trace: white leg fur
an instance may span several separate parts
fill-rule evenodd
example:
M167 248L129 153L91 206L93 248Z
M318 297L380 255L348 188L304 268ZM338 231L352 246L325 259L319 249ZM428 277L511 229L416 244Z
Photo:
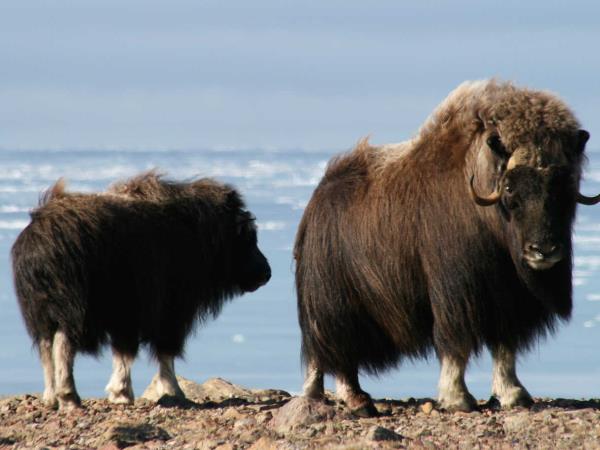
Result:
M324 376L322 371L311 361L308 365L304 383L303 386L303 390L304 396L315 399L320 399L324 398Z
M497 397L500 403L503 408L509 408L517 406L530 406L533 401L529 393L521 383L517 377L516 372L516 356L514 352L503 347L499 347L492 352L494 366L493 369L492 394Z
M158 358L159 366L159 370L153 379L150 385L146 390L143 397L149 400L157 401L162 397L166 395L182 399L184 399L185 395L178 384L174 368L174 358L170 356L166 356L160 355Z
M471 411L476 405L476 399L469 393L464 380L464 376L466 367L466 361L461 361L455 358L448 356L442 356L441 361L441 370L439 382L439 394L438 401L441 407L450 410Z
M54 372L55 392L61 409L69 409L80 406L80 399L75 387L73 373L73 369L75 353L73 348L66 335L61 331L57 331L54 337L52 348L54 367Z
M58 405L55 392L54 369L52 350L52 339L41 339L39 342L39 347L40 357L43 369L44 377L44 385L45 385L42 399L45 405L52 408L56 408Z
M105 389L108 393L108 398L110 402L118 404L130 404L134 402L134 396L131 379L131 366L134 360L132 356L119 353L113 349L113 371L108 384Z

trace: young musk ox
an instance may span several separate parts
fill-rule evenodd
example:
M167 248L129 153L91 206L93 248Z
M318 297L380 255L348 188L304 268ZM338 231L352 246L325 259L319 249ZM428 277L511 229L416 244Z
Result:
M600 200L578 194L585 146L589 136L565 104L549 93L517 88L510 84L486 81L462 83L437 109L414 138L404 143L374 147L363 141L354 150L331 161L302 218L295 245L296 279L303 357L307 367L304 395L318 399L323 396L323 373L334 374L339 398L358 414L376 414L370 396L359 388L358 371L374 373L397 365L403 358L424 358L434 349L441 363L439 402L443 408L469 410L477 405L463 381L469 357L487 346L494 359L492 392L504 407L531 404L531 397L516 377L515 360L518 352L528 349L537 339L553 331L559 321L569 319L572 302L572 227L577 203L594 204Z
M67 193L60 181L47 192L31 215L31 222L18 237L12 249L12 255L16 293L27 329L39 349L45 378L44 402L50 406L72 407L80 404L73 377L73 363L76 352L98 354L105 344L110 344L113 351L113 373L106 389L111 402L130 403L134 399L130 376L130 367L141 344L146 344L161 366L150 393L153 398L169 395L184 397L174 373L174 358L183 354L185 340L196 324L217 315L225 301L237 295L256 290L270 279L270 266L257 246L254 218L246 209L240 195L231 187L206 179L183 183L165 181L154 173L148 173L116 185L105 194L85 194Z

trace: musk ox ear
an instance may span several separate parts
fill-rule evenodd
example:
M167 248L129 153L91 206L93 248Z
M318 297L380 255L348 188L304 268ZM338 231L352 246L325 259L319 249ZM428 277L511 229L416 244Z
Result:
M66 196L66 180L62 177L57 180L57 182L46 191L42 194L39 200L39 206L43 206L56 199L62 198Z
M576 149L578 153L582 153L584 151L585 147L586 144L590 137L590 135L588 131L581 129L577 131L576 145Z
M228 186L229 190L226 195L226 203L227 207L233 210L245 209L245 205L240 194L234 189Z

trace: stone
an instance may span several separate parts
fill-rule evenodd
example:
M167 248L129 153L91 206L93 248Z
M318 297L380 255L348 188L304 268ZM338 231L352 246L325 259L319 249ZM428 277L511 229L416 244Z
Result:
M510 415L505 417L503 427L506 433L517 433L526 429L530 424L530 417L529 413L525 412L521 412L516 414Z
M262 437L256 441L253 445L248 448L248 450L278 450L279 446L277 444L274 440L267 437Z
M123 448L137 444L155 440L166 441L172 438L170 436L166 431L161 428L147 424L120 424L109 429L105 435L107 443L115 445L119 448Z
M243 417L244 417L244 415L234 408L230 407L225 410L221 417L228 420L237 420Z
M183 377L177 376L177 380L187 398L191 399L197 402L202 402L209 401L220 402L227 399L236 398L250 400L254 398L252 391L220 378L212 378L201 384L196 383Z
M100 450L120 450L120 447L113 443L109 443L109 444L103 446L98 449Z
M307 426L314 423L330 420L337 415L340 416L345 413L336 412L333 406L327 404L322 401L301 396L293 398L278 410L274 415L269 425L273 430L279 433L284 434L288 433L296 428L303 426Z
M429 401L421 405L421 411L427 415L431 414L431 413L433 410L433 403Z
M403 439L404 437L394 431L380 426L375 425L371 427L368 431L366 435L366 440L371 441L398 441Z
M233 428L235 430L239 430L244 428L249 429L255 427L257 422L254 418L248 417L249 418L244 418L240 420L238 420L234 423Z
M270 411L266 411L266 412L259 413L256 417L256 419L257 423L262 425L271 420L273 416L271 412Z
M233 444L229 443L224 443L226 444L217 445L219 446L215 447L215 450L234 450L234 448Z

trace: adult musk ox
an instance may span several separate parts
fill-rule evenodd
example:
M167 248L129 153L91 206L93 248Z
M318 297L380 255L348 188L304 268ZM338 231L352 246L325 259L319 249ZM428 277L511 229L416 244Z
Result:
M27 329L39 349L45 380L44 400L49 406L72 407L80 404L73 377L73 363L76 352L98 354L104 344L110 344L113 351L113 373L106 389L111 402L128 403L134 401L129 369L141 345L146 345L158 361L160 368L149 395L156 397L164 395L184 396L175 378L174 358L182 354L186 338L197 323L218 314L224 302L234 296L257 289L270 279L270 266L257 246L256 230L252 215L247 211L239 194L231 187L206 179L185 183L168 182L153 173L147 173L117 185L106 193L89 195L65 192L63 183L59 182L47 192L31 215L31 222L18 237L12 249L12 255L16 293Z
M338 397L359 414L375 414L372 400L359 386L358 371L375 373L398 364L403 358L421 358L434 349L441 363L439 402L443 408L469 410L476 405L463 380L469 357L487 346L494 359L492 391L504 407L531 404L531 397L516 377L515 356L571 316L572 228L577 203L594 204L600 200L579 194L584 147L589 136L565 104L549 93L517 88L511 84L485 81L463 83L441 104L411 141L376 148L363 141L353 151L332 160L305 210L295 242L296 280L303 355L307 367L304 394L316 398L323 396L323 373L336 376Z

